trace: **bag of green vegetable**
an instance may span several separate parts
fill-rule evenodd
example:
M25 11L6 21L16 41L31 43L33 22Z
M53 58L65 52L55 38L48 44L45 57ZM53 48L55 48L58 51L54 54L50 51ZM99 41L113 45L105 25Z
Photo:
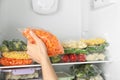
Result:
M12 39L14 40L4 40L0 46L0 51L2 52L15 51L26 51L27 49L27 44L20 40L15 39L17 40Z
M91 77L96 76L102 73L102 72L97 66L90 64L86 64L84 65L75 65L70 67L71 74L77 77L78 78L85 78L89 80L90 78Z
M102 43L104 44L90 46L87 47L86 50L87 51L90 53L101 53L105 51L107 46L108 46L108 43Z
M61 57L59 55L57 56L50 57L51 62L54 63L59 63L61 61Z
M87 54L88 52L88 51L84 49L74 48L64 48L64 50L65 54L69 54L73 53L78 54L82 53Z

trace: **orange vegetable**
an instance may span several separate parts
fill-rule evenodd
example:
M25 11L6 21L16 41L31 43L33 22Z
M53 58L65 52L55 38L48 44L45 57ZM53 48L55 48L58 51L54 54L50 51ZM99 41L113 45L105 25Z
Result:
M32 64L32 60L30 59L15 59L2 57L1 59L0 57L0 64L4 66L10 66L21 65L25 65Z
M63 54L64 52L64 50L62 46L56 36L55 36L49 32L41 29L34 29L28 28L23 31L23 35L32 43L34 44L35 42L35 40L31 37L29 32L30 32L31 29L36 35L38 37L44 42L47 48L48 55L50 56L54 56L59 54Z
M31 37L29 31L30 33L30 28L28 28L23 31L23 35L32 43L34 44L35 42L33 38Z

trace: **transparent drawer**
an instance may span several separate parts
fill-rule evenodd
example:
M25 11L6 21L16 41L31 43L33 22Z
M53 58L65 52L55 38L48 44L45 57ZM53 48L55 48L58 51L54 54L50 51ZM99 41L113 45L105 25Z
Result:
M2 75L0 78L0 79L7 80L28 80L37 79L41 77L41 75L40 77L41 72L40 68L21 68L19 69L9 69L1 70L0 75Z

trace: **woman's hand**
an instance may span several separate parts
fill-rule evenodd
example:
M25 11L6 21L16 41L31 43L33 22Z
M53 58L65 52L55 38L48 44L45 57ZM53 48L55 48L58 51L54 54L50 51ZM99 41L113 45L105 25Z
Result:
M41 64L43 77L43 80L58 80L57 76L52 66L48 56L46 47L44 43L43 43L41 39L39 39L31 30L30 33L31 37L35 40L35 44L33 44L28 41L27 48L27 52L31 57L33 60Z
M33 60L41 64L42 62L48 59L48 56L46 47L42 40L37 37L31 30L30 33L31 37L35 40L35 44L33 44L28 41L27 46L27 52Z

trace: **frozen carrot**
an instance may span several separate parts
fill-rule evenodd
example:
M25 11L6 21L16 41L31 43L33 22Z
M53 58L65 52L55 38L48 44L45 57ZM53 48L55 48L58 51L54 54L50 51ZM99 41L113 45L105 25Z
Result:
M35 33L37 37L41 39L45 44L47 48L48 55L50 56L54 56L59 54L63 54L64 52L64 50L62 46L56 36L49 32L41 29L27 28L23 31L23 35L32 43L35 43L34 39L31 37L29 31L30 33L30 29L31 30Z

